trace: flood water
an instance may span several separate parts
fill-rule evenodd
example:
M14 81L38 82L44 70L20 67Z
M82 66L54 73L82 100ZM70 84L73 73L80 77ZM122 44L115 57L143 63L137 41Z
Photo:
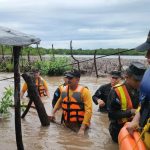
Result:
M52 123L47 127L42 127L39 119L37 115L36 111L31 109L26 116L25 119L22 119L22 133L24 148L26 150L111 150L118 150L118 145L112 142L109 134L108 127L109 122L108 119L107 114L102 114L104 113L97 112L98 106L93 103L93 114L90 128L87 134L83 137L77 136L77 134L69 129L64 127L64 126ZM0 119L0 149L5 150L16 150L15 129L14 114L14 110L12 107L10 110L11 114L8 118L4 119ZM81 77L80 83L87 86L90 90L92 95L98 87L103 84L109 82L109 78L103 78L89 77ZM51 99L56 88L63 82L62 77L48 77L44 77L47 81L49 85L50 95L51 93ZM0 96L2 96L2 92L4 91L4 87L8 87L9 85L13 86L13 79L8 79L10 80L0 81ZM13 74L1 73L0 75L0 79L13 76ZM56 121L60 122L59 116ZM22 78L20 83L24 82Z

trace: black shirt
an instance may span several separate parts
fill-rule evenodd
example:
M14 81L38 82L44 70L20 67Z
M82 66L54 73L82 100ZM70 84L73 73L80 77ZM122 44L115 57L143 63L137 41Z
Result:
M98 104L97 100L100 99L104 101L105 102L105 106L103 107L99 107L100 111L103 112L107 112L107 101L109 93L111 89L111 84L110 83L100 86L92 97L93 101L97 106Z
M132 115L130 110L121 110L121 104L118 96L114 89L111 89L110 93L109 93L107 105L108 107L108 115L110 120L117 120L119 119L131 117ZM137 109L139 104L139 91L130 87L125 83L125 85L126 87L132 102L132 105L134 109Z

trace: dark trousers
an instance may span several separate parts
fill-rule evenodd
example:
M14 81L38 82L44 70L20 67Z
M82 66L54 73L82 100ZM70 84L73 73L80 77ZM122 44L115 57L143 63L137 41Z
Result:
M124 124L121 124L121 125L116 122L111 122L109 126L109 130L111 137L114 142L118 143L118 135L120 131Z

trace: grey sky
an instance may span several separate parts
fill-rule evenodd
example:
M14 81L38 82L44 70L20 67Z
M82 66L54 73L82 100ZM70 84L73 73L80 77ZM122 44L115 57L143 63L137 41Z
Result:
M73 40L73 48L93 49L98 48L132 48L144 42L150 29L150 0L41 0L0 0L0 26L4 26L12 28L16 30L37 36L42 40L40 46L49 48L53 43L55 48L69 48L69 44L70 40Z

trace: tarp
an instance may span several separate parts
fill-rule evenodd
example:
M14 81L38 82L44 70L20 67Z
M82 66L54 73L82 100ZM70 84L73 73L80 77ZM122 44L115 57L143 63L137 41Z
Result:
M25 46L33 44L38 44L40 41L40 39L35 37L34 36L23 33L20 32L15 30L0 26L0 45L18 46Z
M142 44L136 47L135 50L142 51L146 51L150 49L150 31L149 31L146 42L145 42Z

